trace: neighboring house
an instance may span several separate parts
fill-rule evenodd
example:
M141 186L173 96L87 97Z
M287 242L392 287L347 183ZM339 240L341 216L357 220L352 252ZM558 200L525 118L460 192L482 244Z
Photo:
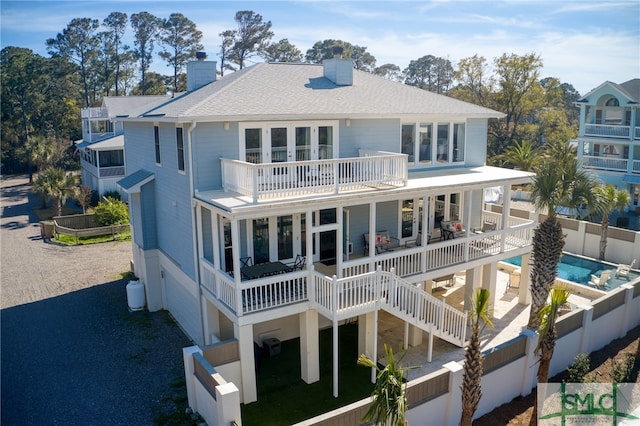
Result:
M627 190L630 195L630 210L640 209L640 79L633 79L626 82L618 84L607 81L591 91L575 103L580 109L579 135L577 140L578 156L584 169L592 171L606 184L613 184L619 189Z
M430 295L433 283L451 282L451 274L466 272L465 299L469 300L474 287L486 286L496 299L497 261L524 254L520 300L526 303L528 260L535 221L487 211L482 197L485 189L502 187L505 211L509 211L511 185L530 182L531 173L485 166L488 121L504 114L352 69L352 61L335 58L320 64L262 63L216 79L216 63L202 60L187 64L188 92L137 116L123 117L127 174L118 184L129 194L135 274L144 282L149 310L168 309L186 331L199 345L234 338L240 343L241 374L233 378L245 403L257 400L254 347L299 337L303 380L309 383L319 380L318 330L334 327L334 360L337 364L337 326L347 320L359 320L359 350L376 359L377 313L381 308L406 321L409 345L440 338L462 347L465 341L466 314ZM337 391L337 368L334 368L334 395Z
M100 196L107 192L118 191L126 201L126 194L117 186L116 182L126 175L124 156L123 122L116 121L116 118L130 115L135 115L167 100L168 96L136 96L124 97L105 97L101 107L85 108L81 110L83 139L75 144L80 153L82 174L82 183L97 192Z

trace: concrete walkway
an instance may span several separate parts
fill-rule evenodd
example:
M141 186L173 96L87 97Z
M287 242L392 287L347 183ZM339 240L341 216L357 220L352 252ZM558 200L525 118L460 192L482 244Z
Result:
M129 270L131 242L113 242L87 246L66 247L41 239L38 220L32 210L40 206L40 198L32 196L25 177L3 177L1 184L0 260L1 312L1 424L6 425L152 425L157 414L173 410L173 399L182 397L185 388L171 385L183 379L181 348L192 344L166 313L128 312L126 290L127 279L121 276Z

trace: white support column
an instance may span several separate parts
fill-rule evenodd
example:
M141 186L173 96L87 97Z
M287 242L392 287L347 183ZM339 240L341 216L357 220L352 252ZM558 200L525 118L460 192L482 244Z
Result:
M466 270L465 275L464 302L464 310L466 311L471 309L471 301L473 297L474 289L481 287L482 277L482 266L477 266L477 267Z
M368 256L372 259L375 255L376 231L376 203L372 201L369 205L369 251ZM375 269L371 268L372 272Z
M531 253L526 253L528 254L522 255L521 266L521 271L518 296L518 303L521 304L527 305L531 303L530 280L530 263Z
M497 276L497 263L493 262L493 263L482 265L482 288L489 290L490 294L490 305L495 307L498 296L496 288Z
M213 260L214 270L225 269L221 267L220 256L221 251L220 248L220 244L222 244L224 250L224 238L220 238L219 216L213 212L211 212L211 223L213 247Z
M243 307L242 299L240 263L240 243L239 221L235 218L231 220L231 231L234 248L232 252L233 262L234 279L236 290L236 305L234 308L238 316L242 315L242 305Z
M464 216L461 222L465 224L465 236L469 236L472 223L472 217L473 191L464 191L463 195L464 211Z
M309 209L306 213L305 223L306 241L306 257L307 267L310 267L314 263L313 256L313 244L314 240L313 235L315 233L312 226L313 220L313 211Z
M406 332L407 338L405 341L405 350L408 346L419 346L423 341L423 330L406 322L407 326L407 330Z
M508 220L510 212L511 192L511 185L503 185L503 195L502 218L501 225L500 229L504 230L508 228ZM506 236L504 232L500 240L500 253L504 252L505 248Z
M344 242L343 223L344 220L343 215L343 207L339 205L336 209L336 218L338 226L336 230L336 271L338 278L342 278L342 265L344 257L344 247L343 240Z
M249 325L239 326L234 323L234 329L235 337L238 338L242 380L243 400L244 404L257 401L257 391L255 369L254 344L253 333L253 325Z
M319 363L319 341L318 312L314 309L310 309L299 314L300 340L301 378L308 384L316 382L320 380Z
M433 327L432 324L429 324L428 340L427 357L427 362L432 362L433 346L433 330L432 332Z
M339 366L338 351L338 321L334 317L333 324L333 369L333 395L336 399L338 396L338 382L339 378L338 371Z
M375 326L374 319L374 312L369 312L358 317L358 355L364 354L371 359L373 353L374 331Z
M373 324L374 328L373 333L372 356L370 359L377 364L377 352L378 322L378 315L379 310L375 310L373 313L374 318L373 319ZM371 371L371 383L375 383L377 374L376 369L372 368Z

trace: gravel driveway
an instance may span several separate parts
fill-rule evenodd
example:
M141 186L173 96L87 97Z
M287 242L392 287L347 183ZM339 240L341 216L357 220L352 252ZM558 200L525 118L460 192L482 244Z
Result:
M65 247L42 239L37 218L32 210L40 205L39 198L31 195L26 177L3 177L1 181L1 201L2 215L0 224L1 376L1 425L152 425L159 414L175 411L174 402L185 397L181 348L192 344L167 313L128 312L126 290L127 279L121 277L128 271L131 254L131 242L113 242L84 246Z

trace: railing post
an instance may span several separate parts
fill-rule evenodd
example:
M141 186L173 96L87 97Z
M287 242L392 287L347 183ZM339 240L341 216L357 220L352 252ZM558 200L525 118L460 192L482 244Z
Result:
M315 272L315 268L313 264L308 266L307 279L307 297L312 307L316 308L318 304L317 299L316 291Z
M339 162L334 160L333 165L333 171L335 195L339 193Z
M254 165L251 166L252 175L253 189L253 203L257 203L258 199L259 190L258 187L258 166L254 164Z
M339 286L338 280L336 275L332 275L332 280L331 293L332 291L331 300L331 310L333 314L334 320L337 316L338 308L338 284Z
M446 302L444 297L443 296L440 300L440 309L439 313L438 324L436 324L436 326L439 330L443 330L444 322L444 316L445 312Z

